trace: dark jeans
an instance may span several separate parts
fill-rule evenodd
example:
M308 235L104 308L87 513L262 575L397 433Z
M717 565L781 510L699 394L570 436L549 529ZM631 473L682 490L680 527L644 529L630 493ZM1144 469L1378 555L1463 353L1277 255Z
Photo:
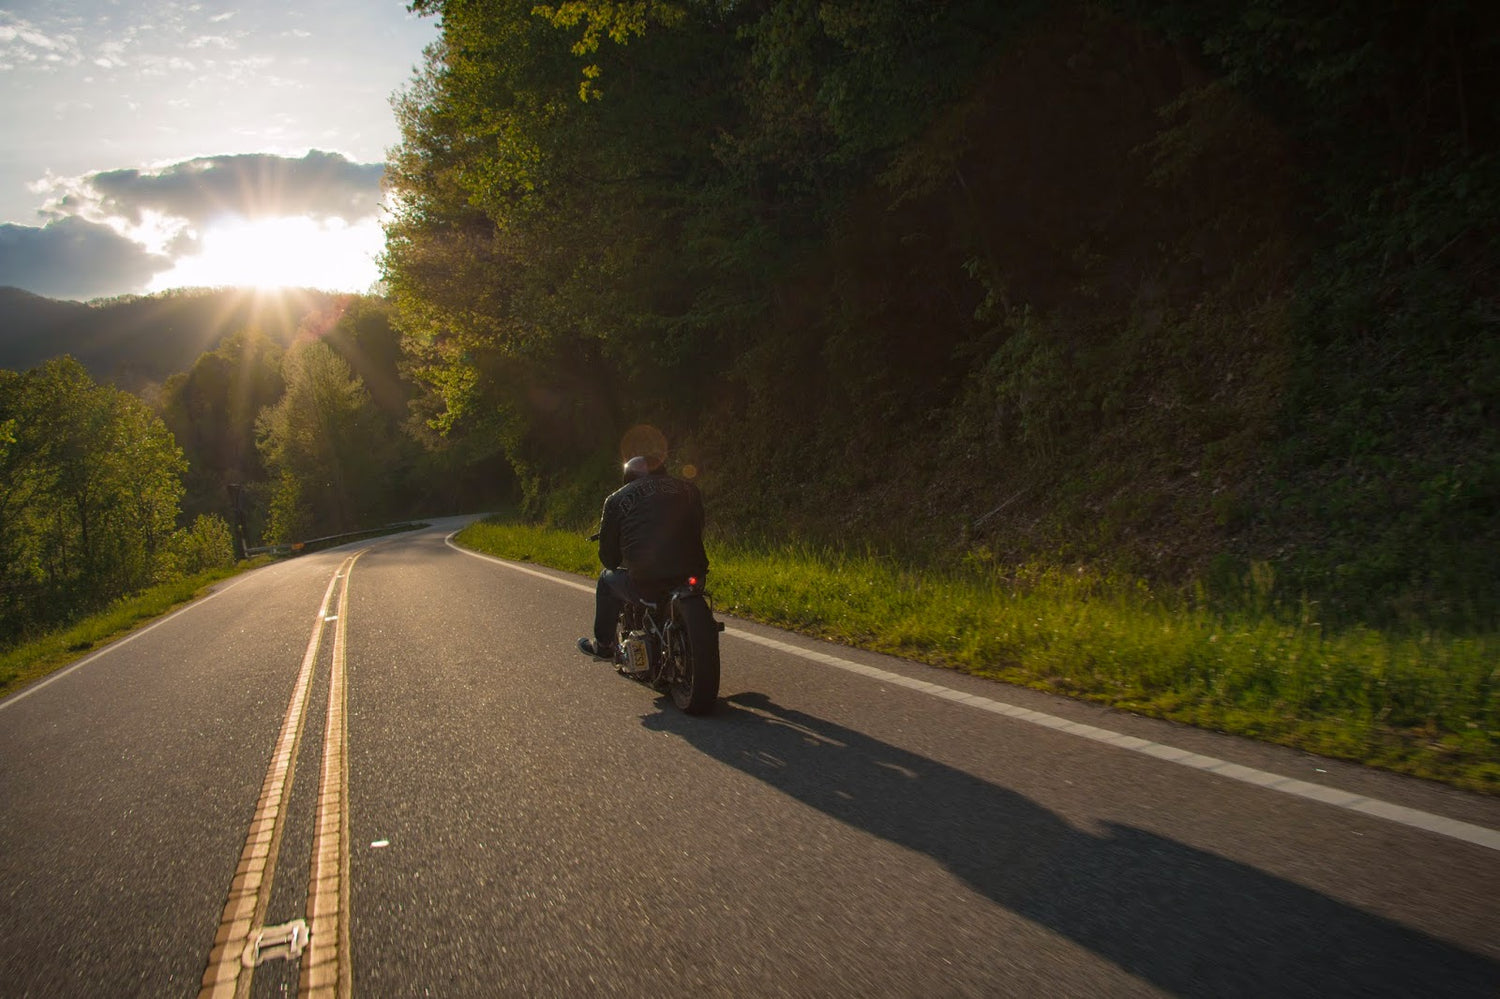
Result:
M601 572L596 589L596 612L594 626L594 637L599 646L606 649L614 646L616 625L619 614L625 603L634 598L634 592L628 572L622 569L614 569Z

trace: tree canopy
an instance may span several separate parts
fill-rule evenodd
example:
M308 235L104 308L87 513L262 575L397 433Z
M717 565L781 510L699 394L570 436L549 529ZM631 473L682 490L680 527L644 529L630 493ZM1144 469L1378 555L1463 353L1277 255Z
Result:
M517 3L500 0L419 0L412 9L441 17L442 38L396 104L403 140L393 152L387 280L430 432L513 466L534 509L568 516L582 476L601 486L624 431L654 423L703 475L719 517L744 529L868 535L880 544L990 556L1100 559L1164 579L1208 578L1254 560L1276 562L1287 587L1314 592L1353 616L1411 607L1470 621L1500 599L1478 576L1496 548L1495 315L1498 102L1494 5L1345 0L1316 9L1282 0L1085 3L965 0L809 0ZM1471 551L1445 540L1457 533L1486 539Z
M185 467L181 451L162 422L143 401L121 390L96 384L77 362L67 357L47 362L23 374L0 371L0 535L0 640L10 640L39 623L60 621L153 581L175 526Z

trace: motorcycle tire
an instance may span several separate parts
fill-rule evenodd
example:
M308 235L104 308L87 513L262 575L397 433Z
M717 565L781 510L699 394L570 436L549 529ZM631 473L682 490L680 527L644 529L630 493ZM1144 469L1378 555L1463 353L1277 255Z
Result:
M689 714L704 714L711 710L717 698L720 678L719 631L706 602L700 597L688 597L675 602L673 609L674 621L671 637L670 661L668 665L670 695L678 708Z

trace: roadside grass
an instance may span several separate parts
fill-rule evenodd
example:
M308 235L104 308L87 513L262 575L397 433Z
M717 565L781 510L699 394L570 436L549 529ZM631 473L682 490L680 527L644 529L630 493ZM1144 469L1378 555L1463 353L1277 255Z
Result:
M262 554L238 562L232 567L217 569L159 585L116 601L104 610L64 629L41 636L0 651L0 699L85 656L97 648L121 637L203 594L213 584L238 574L276 561L277 556ZM408 522L316 541L296 546L296 554L320 550L334 544L404 532L427 526L421 522Z
M217 569L157 586L116 601L103 611L66 628L0 651L0 697L10 694L87 655L95 649L127 634L201 595L213 584L271 561L266 555L237 563L234 567Z
M453 539L458 543L479 551L515 561L532 562L565 571L596 576L600 568L596 543L587 541L583 534L525 524L506 515L497 515L473 522L458 533Z
M711 545L710 591L722 611L818 637L1128 710L1437 780L1480 793L1500 794L1500 635L1401 634L1360 627L1335 632L1322 629L1313 606L1286 608L1258 600L1238 610L1212 609L1188 596L1152 593L1141 581L1027 565L1002 573L993 566L968 565L946 572L919 571L886 558L792 545L748 547ZM590 575L599 570L594 546L579 535L499 519L476 522L457 536L457 542L498 556Z

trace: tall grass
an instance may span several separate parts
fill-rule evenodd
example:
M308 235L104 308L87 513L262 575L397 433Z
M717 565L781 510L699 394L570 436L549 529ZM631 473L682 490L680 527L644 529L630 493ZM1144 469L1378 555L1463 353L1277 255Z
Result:
M269 561L263 558L232 567L216 569L156 586L134 595L116 600L104 611L86 618L71 626L0 651L0 696L19 689L113 639L117 638L191 600L212 584L246 569Z
M461 531L454 539L460 544L507 559L531 562L579 574L597 574L600 568L595 544L586 540L582 533L573 533L531 525L500 518L491 518L473 523Z
M1250 578L1244 607L1223 610L1182 595L1154 593L1138 580L1031 565L999 572L994 565L968 564L948 572L920 571L887 558L793 545L746 548L714 545L710 590L723 611L832 640L1162 717L1412 773L1487 793L1500 793L1500 635L1399 634L1359 627L1330 633L1316 619L1315 607L1280 608L1270 603L1268 581ZM599 569L594 547L580 536L511 522L476 524L458 536L461 543L498 555L591 575Z

